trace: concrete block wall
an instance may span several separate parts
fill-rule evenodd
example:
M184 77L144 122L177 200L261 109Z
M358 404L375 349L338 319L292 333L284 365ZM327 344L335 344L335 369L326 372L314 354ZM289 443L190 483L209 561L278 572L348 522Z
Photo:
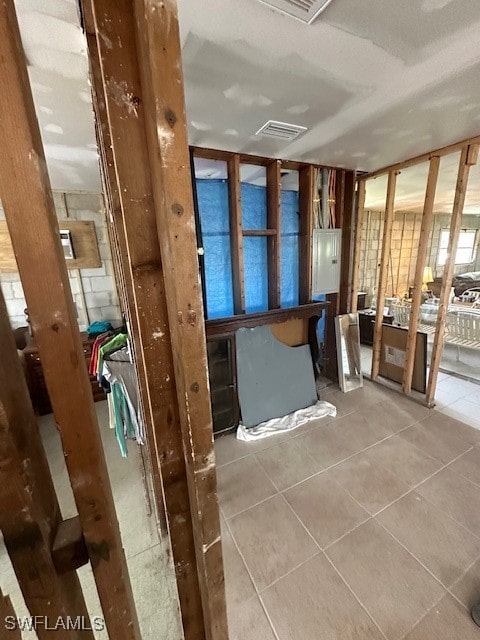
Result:
M54 192L54 197L56 213L59 220L71 219L94 222L102 264L100 268L76 270L69 270L70 285L73 297L78 313L80 330L84 330L89 322L100 320L110 321L115 327L121 320L121 315L116 288L113 275L113 267L104 216L104 204L102 194ZM19 275L15 272L0 273L0 284L5 298L8 311L13 328L26 325L24 311L26 303ZM86 311L83 307L82 288L86 304ZM0 206L0 219L4 218L3 211Z

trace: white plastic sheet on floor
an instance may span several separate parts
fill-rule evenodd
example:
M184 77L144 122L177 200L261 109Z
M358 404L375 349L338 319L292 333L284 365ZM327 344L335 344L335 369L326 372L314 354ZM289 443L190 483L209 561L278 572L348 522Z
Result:
M236 438L243 441L252 441L293 430L312 421L328 416L336 417L336 407L330 403L325 401L319 401L315 404L279 418L275 418L261 423L254 427L246 427L240 424L237 430Z

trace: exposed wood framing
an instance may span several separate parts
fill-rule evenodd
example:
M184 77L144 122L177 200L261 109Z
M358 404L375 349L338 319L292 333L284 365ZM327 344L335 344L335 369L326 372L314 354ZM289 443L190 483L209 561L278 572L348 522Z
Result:
M98 101L105 100L107 120L100 114L104 147L111 145L114 170L107 175L110 187L118 198L114 213L121 243L122 262L133 283L133 316L136 312L138 330L134 332L139 369L143 358L143 375L146 391L140 387L144 401L152 466L158 478L154 482L158 510L162 508L160 501L162 480L167 520L172 546L185 640L208 637L205 628L197 568L188 483L196 480L187 474L182 439L165 294L164 279L157 229L145 128L145 102L141 89L132 3L127 0L112 3L107 0L83 1L89 48L93 68L97 58L101 72L99 76L93 72L94 90ZM117 86L125 86L125 101L118 100ZM198 272L191 276L198 283Z
M204 315L198 272L192 190L187 133L179 29L176 3L172 1L159 3L152 0L135 0L136 37L142 62L140 70L143 101L146 117L147 146L149 152L158 236L164 268L164 284L174 361L175 375L186 463L196 555L206 634L209 640L225 640L228 636L222 553L208 375Z
M444 267L439 302L435 336L432 351L426 398L427 405L431 406L434 400L439 369L443 352L443 343L449 296L453 278L455 262L455 256L457 248L468 181L471 166L475 165L478 157L479 144L464 146L461 153L458 172L455 195L452 213L447 254L447 260Z
M343 205L341 221L342 236L341 251L341 267L339 297L339 313L349 313L352 309L352 299L354 272L355 219L355 172L351 171L345 171L343 181Z
M122 545L88 376L62 249L40 133L36 117L13 0L5 0L0 6L0 69L3 81L3 90L0 95L0 130L2 137L0 156L0 186L1 196L25 294L32 326L42 362L47 387L62 440L68 470L109 635L119 639L140 639L140 633ZM42 268L42 277L38 278L39 264Z
M239 154L235 154L227 159L229 206L230 236L232 268L232 281L233 291L234 313L239 314L245 313L245 294L244 271L243 242L242 212L241 199L240 166Z
M268 295L269 309L276 309L280 307L281 292L280 291L280 275L281 264L280 260L281 240L281 161L275 160L268 165L266 171L267 197L267 225L269 232L267 240L268 287Z
M411 392L417 340L416 336L419 322L419 314L422 298L422 289L423 271L426 263L427 251L433 224L433 211L439 170L440 160L439 156L433 156L430 161L422 219L420 237L417 255L415 271L413 292L406 348L406 361L402 385L404 392L408 394Z
M385 298L388 276L388 269L393 226L394 207L397 173L393 170L388 173L388 181L386 199L386 204L383 233L378 285L376 305L376 312L373 343L372 365L371 374L372 379L377 378L380 364L383 316Z
M312 291L312 250L314 209L313 205L314 193L315 168L311 165L299 169L299 212L300 220L299 224L300 228L299 249L299 271L300 275L299 292L299 298L300 304L306 304L311 301Z
M355 230L355 242L353 264L352 284L351 303L351 310L353 313L357 311L359 283L360 267L360 261L361 243L363 227L366 190L366 184L365 180L360 180L358 183L357 200L357 216Z
M0 477L0 529L24 599L30 614L57 620L59 616L86 616L87 612L78 576L73 570L64 575L58 575L51 553L54 537L62 524L60 511L51 476L10 325L7 309L0 288L0 448L1 454ZM70 633L59 631L59 637L93 640L93 633ZM49 639L52 632L39 626L38 635L40 640ZM0 615L0 624L4 625L4 620Z
M362 175L362 179L367 179L374 178L392 171L399 171L418 164L428 161L435 156L440 157L457 152L468 146L474 147L480 144L480 136L476 136L423 154L414 157L379 169L369 173Z
M243 236L246 237L250 236L251 237L256 237L277 236L277 229L243 229Z

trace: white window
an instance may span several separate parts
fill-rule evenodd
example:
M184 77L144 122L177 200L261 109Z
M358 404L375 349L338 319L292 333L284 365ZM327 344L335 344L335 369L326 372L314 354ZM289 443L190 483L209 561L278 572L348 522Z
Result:
M460 230L458 245L455 257L455 265L472 263L474 259L475 250L476 230ZM440 243L437 262L438 266L442 266L446 263L449 238L449 230L442 228L440 236Z

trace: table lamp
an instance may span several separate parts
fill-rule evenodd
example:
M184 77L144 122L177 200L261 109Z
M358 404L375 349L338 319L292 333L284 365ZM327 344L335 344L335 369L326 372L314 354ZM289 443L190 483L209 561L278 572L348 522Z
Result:
M430 283L434 281L432 269L430 266L425 266L423 272L422 283L422 292L426 292L428 289L428 283Z

